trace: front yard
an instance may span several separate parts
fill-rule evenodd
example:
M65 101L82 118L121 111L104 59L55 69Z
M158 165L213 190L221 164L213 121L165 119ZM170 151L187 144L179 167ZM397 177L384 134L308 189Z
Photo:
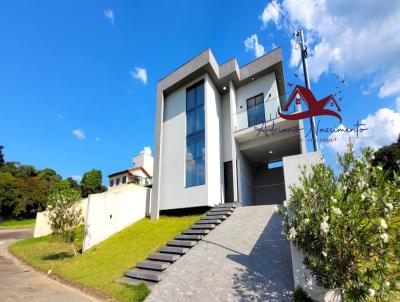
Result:
M12 219L14 220L7 220L0 223L0 229L5 228L34 228L35 223L35 219L28 219L18 220Z
M105 295L120 301L143 301L150 291L144 284L137 286L130 286L113 282L116 278L121 277L124 271L133 266L139 261L145 259L147 255L188 227L200 218L201 214L185 215L175 216L161 216L158 221L152 221L147 218L143 219L83 253L73 258L72 248L53 235L39 238L32 238L16 242L10 248L11 252L37 268L46 272L50 270L55 274L68 280L90 288ZM80 249L82 245L83 235L83 227L80 227L75 245Z

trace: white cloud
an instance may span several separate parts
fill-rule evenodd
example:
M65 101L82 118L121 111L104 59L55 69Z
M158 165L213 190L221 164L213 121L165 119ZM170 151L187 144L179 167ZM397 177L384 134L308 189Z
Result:
M263 11L262 15L260 16L259 17L263 24L263 27L266 27L269 22L272 21L274 22L276 26L279 26L279 23L280 15L277 9L278 8L280 9L279 5L276 0L274 0L269 3L268 4Z
M137 67L135 67L134 70L133 70L130 72L133 78L141 80L144 84L147 84L147 72L145 68Z
M98 144L100 142L100 138L98 137L96 137L95 140Z
M327 147L336 152L342 153L346 150L349 140L354 144L354 148L357 149L364 146L369 146L375 149L377 149L385 145L391 144L397 140L400 132L400 113L387 108L382 108L373 114L371 114L361 121L361 124L366 124L362 127L368 129L359 133L357 138L355 133L347 133L341 132L333 133L329 138L333 141L326 143ZM346 129L345 125L341 125L337 128Z
M253 34L253 35L249 37L244 41L245 49L246 52L253 51L255 56L258 57L259 57L265 54L265 50L263 45L259 44L257 35L255 34Z
M80 140L82 140L86 138L86 136L83 130L81 129L76 129L72 131L72 134L78 138Z
M112 25L114 25L115 17L114 18L114 13L112 9L106 9L108 10L104 10L104 16L109 20Z
M396 100L396 108L397 112L399 112L400 114L400 97L397 97Z
M310 76L315 83L323 73L336 73L357 79L367 76L373 79L370 84L373 88L378 89L380 98L400 94L400 62L398 58L400 51L400 0L386 0L384 6L380 0L355 0L351 1L341 0L336 1L318 0L284 0L276 1L276 5L296 28L301 27L305 31L306 43L308 47ZM279 28L280 27L291 30L286 20L278 15L278 10L269 2L260 18L264 27L272 22ZM299 63L298 56L299 50L292 47L291 66L296 67Z
M71 178L76 181L78 181L78 182L82 180L82 176L80 175L72 175Z

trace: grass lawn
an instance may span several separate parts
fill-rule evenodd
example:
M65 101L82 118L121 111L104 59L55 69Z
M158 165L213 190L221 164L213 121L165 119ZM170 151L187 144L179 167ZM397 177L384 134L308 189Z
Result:
M35 223L35 219L25 219L21 220L7 220L0 223L0 229L3 228L34 228Z
M150 291L144 284L137 286L130 286L113 282L116 278L121 277L124 271L133 266L139 261L145 259L147 255L188 227L200 218L201 214L186 215L178 216L161 216L158 221L152 221L147 218L143 219L90 249L84 253L74 257L71 247L61 242L57 237L52 235L39 238L32 238L19 241L10 246L10 251L34 266L44 271L52 270L52 272L71 281L76 282L97 290L120 301L143 301ZM81 249L83 236L83 227L80 227L76 244Z

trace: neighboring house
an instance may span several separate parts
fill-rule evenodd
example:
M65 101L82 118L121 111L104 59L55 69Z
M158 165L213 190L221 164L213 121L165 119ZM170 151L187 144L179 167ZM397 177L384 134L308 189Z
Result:
M146 147L140 154L136 155L133 159L133 167L125 170L108 175L109 181L109 188L115 187L124 184L129 183L133 183L145 186L151 185L151 181L153 172L153 158L151 155L151 151L149 147Z
M285 120L277 115L278 108L284 108L286 97L281 49L278 48L240 68L235 58L221 65L217 63L209 48L159 81L157 89L157 107L155 137L155 153L151 215L152 219L158 219L159 210L215 205L226 202L239 202L244 205L278 203L285 199L284 167L282 161L284 157L306 152L302 120ZM258 131L256 127L271 130L267 133ZM275 131L279 128L287 131ZM302 110L298 107L293 109Z

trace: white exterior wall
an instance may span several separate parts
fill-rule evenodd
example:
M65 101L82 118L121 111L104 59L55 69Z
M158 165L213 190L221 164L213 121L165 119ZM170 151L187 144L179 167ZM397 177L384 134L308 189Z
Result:
M239 197L240 203L244 205L248 205L252 204L253 200L253 176L251 167L249 162L245 156L240 152L237 153L238 163L238 171L239 193Z
M104 240L114 234L120 231L124 228L145 217L149 201L150 193L150 189L132 184L120 186L118 190L109 191L97 194L90 194L88 201L88 209L85 224L85 236L83 244L83 251Z
M208 204L213 205L221 203L223 199L223 165L221 165L221 135L222 131L221 108L221 98L219 92L215 87L211 79L206 74L205 81L205 113L206 122L205 126L206 148L206 181L208 188Z
M236 91L236 123L237 123L235 131L239 129L243 129L248 127L247 112L247 99L251 98L262 93L264 97L264 102L268 101L269 102L264 104L265 108L265 119L270 121L270 115L275 118L277 107L280 105L278 95L279 97L276 81L275 73L272 72L240 87ZM272 95L269 97L270 93Z
M208 176L208 141L206 137L205 146L206 150L205 159L206 163L205 172L206 178L205 185L196 186L187 188L185 187L186 135L186 88L203 79L205 77L200 77L187 85L178 89L172 93L165 97L164 106L162 150L161 157L161 177L159 181L160 199L160 210L204 206L208 206L208 185L209 181ZM207 126L206 128L206 136L207 134Z
M122 183L122 180L123 176L126 176L126 182L127 184L129 180L129 176L130 174L128 173L123 173L125 174L121 174L111 177L109 177L109 181L108 186L110 188L114 188L116 185L116 179L120 178L120 182L119 185L123 184ZM110 185L111 180L114 180L114 183L112 187Z
M52 233L48 217L48 211L44 211L42 212L38 212L36 216L35 226L34 230L34 234L33 237L35 238L39 237L46 236ZM79 205L82 211L82 218L85 219L87 214L88 199L87 198L80 200L80 205Z
M151 177L153 174L153 157L150 155L145 153L141 153L133 158L133 163L134 167L143 167L150 175Z

